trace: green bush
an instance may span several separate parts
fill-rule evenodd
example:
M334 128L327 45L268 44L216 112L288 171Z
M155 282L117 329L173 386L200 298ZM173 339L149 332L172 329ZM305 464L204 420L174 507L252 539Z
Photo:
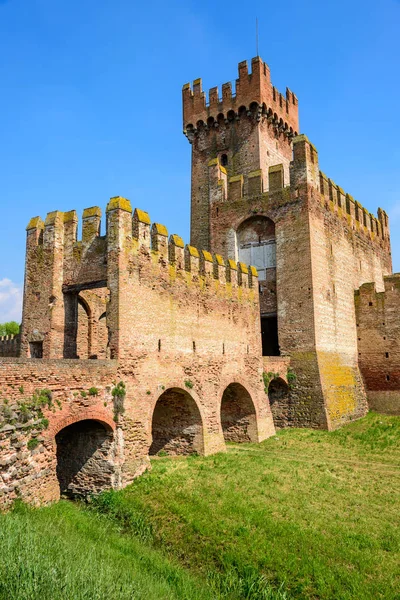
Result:
M27 447L29 451L33 451L35 449L39 446L39 441L36 439L38 438L32 438L28 441L27 446Z

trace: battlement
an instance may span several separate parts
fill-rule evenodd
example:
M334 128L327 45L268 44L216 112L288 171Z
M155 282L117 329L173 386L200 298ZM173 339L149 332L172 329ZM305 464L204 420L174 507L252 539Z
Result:
M400 273L395 273L384 277L384 292L377 291L376 284L375 282L371 282L361 285L359 289L355 291L355 294L357 302L357 306L362 306L362 310L365 311L369 309L375 311L377 307L377 301L386 294L392 292L396 294L400 294Z
M208 166L210 190L210 202L237 202L245 198L263 196L264 199L273 198L274 202L278 200L279 204L289 202L290 200L290 186L284 186L284 167L282 163L276 165L270 166L266 172L262 169L258 169L247 174L243 173L228 177L226 169L220 163L219 159L216 158L209 161Z
M258 122L264 120L274 128L276 135L285 137L290 141L296 135L299 128L298 115L298 99L288 87L284 96L271 83L269 66L259 57L254 57L251 62L251 73L249 73L247 61L242 61L238 66L239 77L236 81L236 87L234 91L230 82L222 84L222 98L219 94L218 87L210 88L207 100L206 93L202 90L202 79L196 79L193 83L193 87L188 83L183 86L183 129L190 142L200 129L208 130L224 126L229 126L242 118L251 118Z
M0 336L0 357L18 357L20 350L20 335L19 334L15 335Z
M306 135L299 135L293 141L293 160L291 164L291 185L293 196L298 196L301 191L310 188L318 191L321 203L324 207L333 212L340 218L344 220L350 228L385 247L390 247L389 219L387 213L382 209L378 207L377 218L373 215L349 194L347 193L331 179L326 176L319 168L317 148L308 140Z
M386 240L389 236L389 223L387 213L382 209L378 207L377 217L372 214L350 195L347 193L331 179L326 176L322 171L319 171L320 183L319 187L322 200L331 204L334 210L340 211L341 215L345 217L352 228L363 232L373 239L376 237Z
M132 256L142 253L151 255L153 262L159 264L166 270L170 267L189 276L192 282L195 278L201 283L215 281L245 288L257 288L257 271L255 267L244 265L184 243L181 237L176 234L168 235L167 227L158 223L152 223L147 212L137 208L133 210L129 200L121 197L113 197L107 205L107 235L100 238L100 228L101 210L98 206L83 210L82 240L77 240L77 232L78 220L76 211L72 210L67 212L53 211L48 213L44 222L39 216L30 220L27 229L28 258L29 250L33 250L32 259L36 258L35 248L44 246L51 250L58 248L64 254L64 286L70 287L76 285L77 264L82 264L86 252L91 261L94 253L93 244L99 264L110 264L109 255L118 249L131 250ZM41 268L48 268L41 259ZM106 271L102 276L106 285Z

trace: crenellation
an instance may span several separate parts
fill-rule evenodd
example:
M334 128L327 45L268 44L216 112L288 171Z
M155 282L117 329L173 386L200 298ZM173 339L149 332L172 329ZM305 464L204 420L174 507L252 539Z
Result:
M238 262L237 265L238 281L238 285L242 286L244 288L248 288L249 282L249 270L247 265L246 265L242 262Z
M153 251L159 253L160 257L164 259L169 258L169 254L168 247L169 249L168 237L168 233L167 229L164 225L157 223L153 223L151 227L151 246Z
M84 209L82 217L82 243L87 246L91 244L95 238L100 236L101 220L101 209L97 206ZM64 216L64 224L65 222L65 214Z
M374 241L374 234L381 238L379 244L385 237L385 231L382 226L382 222L388 223L387 214L385 218L382 213L380 221L381 227L378 226L376 217L372 215L357 201L349 194L345 193L343 189L338 186L321 171L319 171L319 189L322 204L326 204L328 200L333 203L333 209L337 212L339 217L344 217L350 227L367 236L369 240ZM305 154L299 157L307 163L307 158ZM296 152L298 143L296 139L295 144ZM316 151L314 146L314 158L316 155ZM340 208L341 212L337 211L336 207ZM378 209L378 220L379 218L379 211L382 209Z
M232 287L237 287L239 283L238 272L238 267L236 262L232 259L228 259L227 263L226 264L226 281L232 285Z
M205 250L200 250L199 255L200 263L199 261L200 270L200 274L204 277L207 282L214 278L214 272L215 274L214 265L214 261L213 257L211 253Z
M188 244L185 247L185 270L195 276L199 274L199 264L200 260L199 253L198 249Z
M20 335L19 334L13 335L0 336L0 358L7 357L18 357L20 353Z
M209 127L218 126L217 114L222 114L226 125L245 115L261 120L261 116L265 119L272 115L270 122L273 122L276 129L290 138L297 134L298 126L297 98L287 87L285 96L278 92L275 87L271 85L269 68L258 56L251 60L252 72L248 72L247 60L239 63L238 70L239 76L236 82L236 89L233 91L231 82L223 83L222 88L222 100L218 95L218 88L214 87L210 89L208 99L202 90L200 78L194 81L192 90L190 84L185 84L182 91L183 95L184 116L183 129L190 140L192 134L196 134L199 127ZM240 111L241 106L246 108L245 112Z
M143 246L149 248L150 246L150 236L151 222L148 213L139 209L135 208L133 215L132 224L132 234L134 238L138 240L139 244Z
M243 190L244 178L242 174L230 177L228 181L229 185L228 191L228 195L231 201L234 202L243 199Z
M364 283L355 293L355 301L357 322L358 352L360 366L366 386L369 405L372 410L393 414L400 414L400 321L398 307L400 303L400 273L384 277L384 291L378 291L375 282Z
M226 283L227 281L227 266L224 259L221 255L218 254L214 254L214 275L215 279L219 281L222 285Z

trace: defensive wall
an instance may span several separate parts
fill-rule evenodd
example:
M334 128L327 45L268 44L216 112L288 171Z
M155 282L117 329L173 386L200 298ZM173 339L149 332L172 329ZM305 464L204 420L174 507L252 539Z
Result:
M390 414L400 414L400 274L395 274L384 278L384 290L378 291L375 283L367 283L362 285L355 295L359 360L360 368L366 385L369 407L374 411Z
M260 441L275 432L264 383L260 341L257 272L251 268L184 244L178 235L169 236L165 226L151 223L148 214L136 209L133 214L129 201L118 197L110 200L107 209L107 235L100 238L100 212L99 208L84 210L81 240L77 239L77 221L75 213L50 213L44 221L36 217L28 224L25 295L21 337L21 358L0 360L0 377L3 401L0 432L0 502L9 502L18 495L37 502L58 499L60 492L77 494L125 485L149 466L149 456L163 450L172 454L196 452L207 454L224 450L226 441ZM76 357L83 335L88 337L101 308L92 311L91 296L96 308L106 298L106 348L102 350L107 359L82 360ZM87 327L83 323L78 310L81 294L85 294ZM82 462L84 436L89 437L91 455ZM49 394L51 398L50 408L45 401Z
M19 356L20 352L20 334L16 335L12 335L0 336L0 357L15 357Z

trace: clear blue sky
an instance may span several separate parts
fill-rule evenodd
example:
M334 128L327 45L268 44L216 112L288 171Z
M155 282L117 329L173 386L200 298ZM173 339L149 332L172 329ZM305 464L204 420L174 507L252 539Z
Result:
M273 83L283 92L288 85L299 97L300 128L318 148L321 169L375 214L379 204L387 210L391 219L394 269L400 271L400 180L399 176L400 32L400 0L295 1L259 3L253 6L236 0L227 3L187 0L140 2L129 0L0 0L0 130L0 196L2 209L0 223L0 320L19 316L18 301L23 278L26 224L31 216L57 209L62 211L100 205L104 210L109 197L116 195L128 196L133 205L147 210L152 218L189 240L190 146L182 134L181 111L181 86L186 82L202 76L205 89L236 78L238 62L255 56L255 17L258 12L260 56L270 65Z

